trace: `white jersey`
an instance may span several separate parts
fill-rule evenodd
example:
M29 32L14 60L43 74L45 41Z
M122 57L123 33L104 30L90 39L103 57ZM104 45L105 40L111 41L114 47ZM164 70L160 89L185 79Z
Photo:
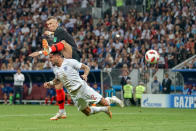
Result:
M23 86L23 82L25 81L25 78L23 74L21 72L20 74L16 73L15 75L14 73L14 86Z
M53 69L56 79L60 80L68 90L70 92L71 92L78 89L80 87L84 84L84 81L80 78L79 73L79 69L80 69L82 65L83 64L74 59L66 59L64 58L63 62L61 66L62 67L56 67L58 66L53 67Z

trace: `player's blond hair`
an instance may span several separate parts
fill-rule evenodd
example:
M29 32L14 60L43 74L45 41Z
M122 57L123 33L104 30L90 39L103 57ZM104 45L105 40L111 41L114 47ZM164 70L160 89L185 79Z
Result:
M57 19L55 16L49 16L47 20L48 21L52 19L58 20Z

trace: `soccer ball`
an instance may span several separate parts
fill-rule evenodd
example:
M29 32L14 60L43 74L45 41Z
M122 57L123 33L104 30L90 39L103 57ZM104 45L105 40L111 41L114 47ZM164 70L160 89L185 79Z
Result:
M158 62L160 56L158 52L155 50L148 50L145 55L145 60L149 63L154 64Z

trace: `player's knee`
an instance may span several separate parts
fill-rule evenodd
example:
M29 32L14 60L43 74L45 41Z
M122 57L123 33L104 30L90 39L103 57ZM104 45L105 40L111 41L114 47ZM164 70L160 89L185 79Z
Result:
M82 112L87 116L89 116L91 114L83 110Z
M85 112L81 111L87 116L91 115L90 114L90 113Z
M105 106L109 106L109 104L105 98L102 98L100 102L99 103L100 105Z
M91 111L92 110L88 107L83 110L81 111L87 116L89 116Z
M72 48L70 44L69 44L64 40L63 40L60 42L64 44L64 48L68 48L72 50Z

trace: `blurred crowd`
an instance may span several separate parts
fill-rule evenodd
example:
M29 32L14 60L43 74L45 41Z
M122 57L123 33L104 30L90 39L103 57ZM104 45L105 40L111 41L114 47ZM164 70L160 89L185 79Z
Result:
M186 83L185 82L183 90L183 94L188 95L196 95L196 84L192 84Z
M182 68L183 69L196 69L196 58L193 58L191 61L185 62Z
M102 19L94 20L89 12L85 14L78 13L76 14L72 12L68 14L67 10L70 8L85 8L94 4L94 0L27 0L0 0L0 11L2 14L0 17L0 70L13 70L19 68L23 70L35 70L48 69L51 65L47 57L43 56L33 59L29 58L28 54L35 51L41 50L41 45L42 33L46 30L45 23L48 16L56 16L60 22L60 26L64 27L73 36L78 47L82 54L81 62L89 65L91 69L102 69L109 70L112 68L126 68L124 69L140 68L144 69L151 66L155 66L159 68L171 68L188 58L194 55L196 48L195 44L196 40L196 8L194 0L160 0L155 2L154 5L145 12L137 12L136 10L132 9L125 13L118 11L110 15L106 13ZM156 49L160 54L160 59L156 65L147 64L144 59L145 52L149 49ZM192 63L187 65L190 68L195 68L195 58Z

